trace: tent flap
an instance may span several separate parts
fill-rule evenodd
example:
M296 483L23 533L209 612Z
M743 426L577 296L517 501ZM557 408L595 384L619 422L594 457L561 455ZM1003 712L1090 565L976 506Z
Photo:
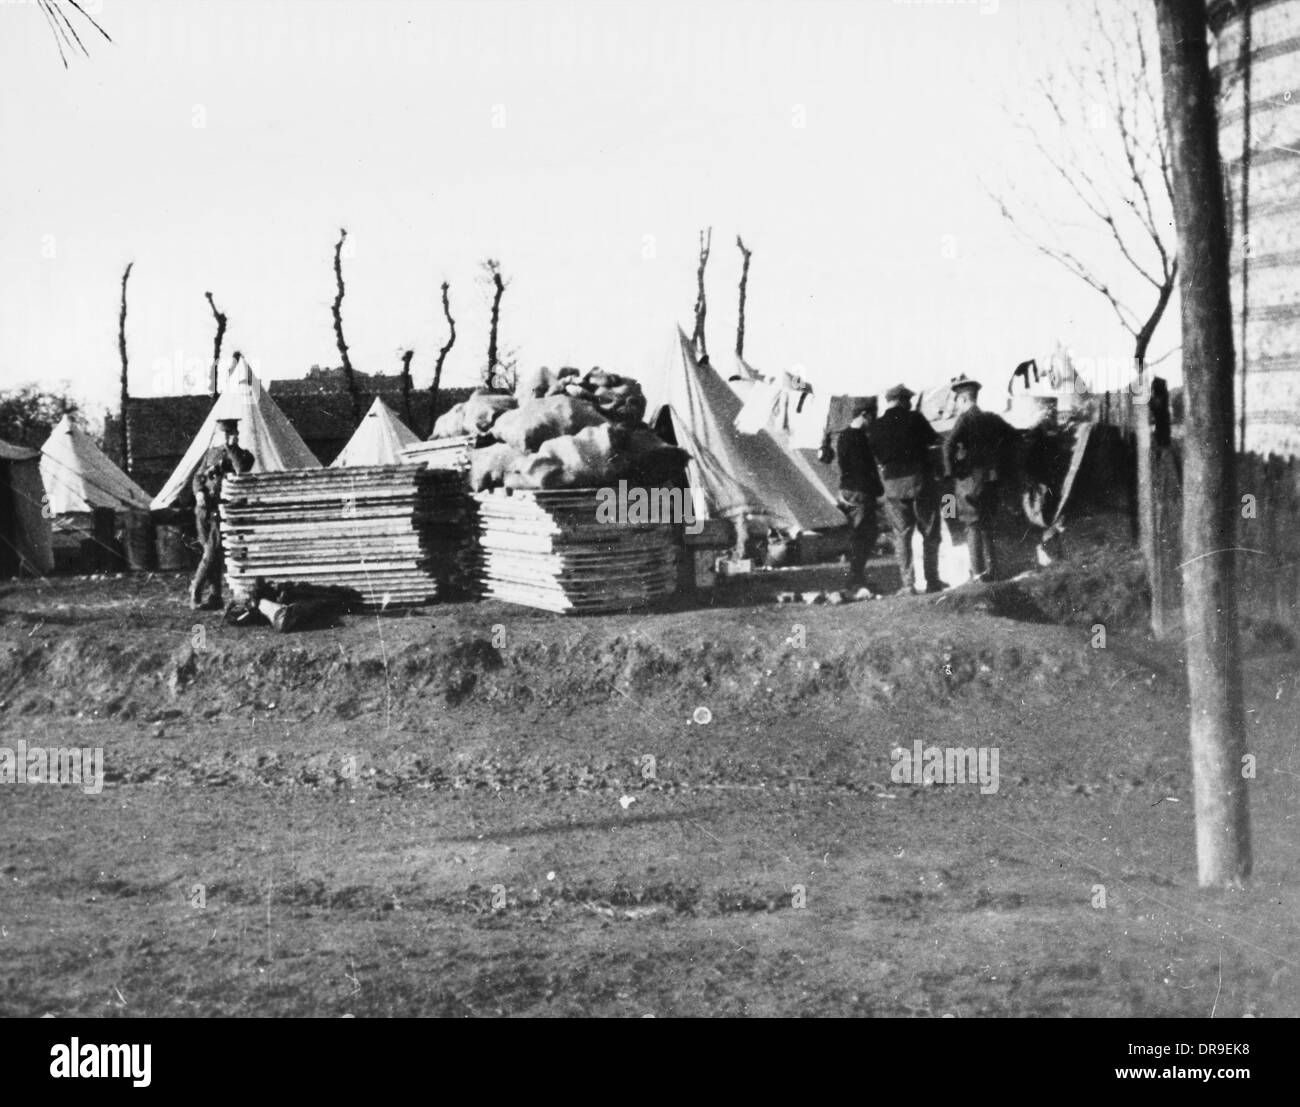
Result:
M681 328L666 373L647 390L650 412L668 410L678 445L692 456L687 472L691 484L703 493L707 517L720 518L746 514L768 519L772 526L791 531L830 529L845 524L832 493L801 456L787 449L766 429L744 436L734 426L743 404L738 396L713 368L699 365Z

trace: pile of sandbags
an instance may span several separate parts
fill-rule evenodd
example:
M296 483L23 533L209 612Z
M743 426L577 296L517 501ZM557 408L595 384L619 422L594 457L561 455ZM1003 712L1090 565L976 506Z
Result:
M585 428L575 434L557 436L546 441L534 454L518 456L504 471L504 486L517 489L593 488L626 480L632 485L649 488L675 485L680 481L688 456L685 451L669 445L644 426L629 428L610 423Z
M498 416L518 405L514 394L481 388L474 391L467 400L454 406L436 420L431 437L435 439L472 435L487 435Z
M496 488L531 489L594 488L625 480L646 488L678 483L688 455L664 442L640 421L645 413L645 398L637 381L597 369L582 373L575 369L550 370L542 368L522 379L515 395L481 389L438 419L431 442L413 447L431 466L466 469L471 490L477 492Z
M634 379L602 370L598 366L586 372L568 366L554 372L544 367L521 379L516 393L521 403L531 399L565 396L592 404L608 419L614 422L631 425L638 424L645 417L646 403L640 384Z

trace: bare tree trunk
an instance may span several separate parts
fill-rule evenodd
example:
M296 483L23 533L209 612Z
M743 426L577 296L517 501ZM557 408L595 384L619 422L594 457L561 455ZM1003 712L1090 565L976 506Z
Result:
M361 398L356 383L347 345L344 338L341 309L345 291L341 261L342 251L347 234L346 229L341 229L334 255L334 267L336 279L336 295L332 308L337 347L341 358L346 384L351 400L354 427L359 425L363 416L361 409Z
M120 391L119 446L123 469L129 472L131 468L129 453L129 438L127 422L127 402L129 398L128 361L126 342L127 294L127 283L135 263L131 262L126 265L121 281L121 295L119 323Z
M219 392L219 363L224 336L227 325L227 316L218 310L214 301L213 294L209 291L205 295L216 321L216 333L214 339L213 356L210 374L210 394L213 399L217 399Z
M505 288L505 284L501 276L499 263L490 259L487 264L493 286L493 295L491 307L489 343L487 358L486 385L489 389L496 388L496 370L499 362L498 345L498 334L500 314L500 305Z
M1229 294L1229 259L1214 95L1208 65L1205 0L1156 0L1164 92L1164 112L1171 143L1174 212L1181 258L1195 262L1185 266L1181 280L1183 357L1187 403L1184 473L1184 605L1199 882L1202 887L1241 885L1251 872L1248 806L1242 770L1245 741L1235 584L1235 479L1232 315Z
M708 361L708 354L705 333L705 322L707 306L704 281L705 271L711 247L711 227L700 232L699 258L697 272L697 297L694 314L694 326L692 342L698 361Z
M413 350L407 349L402 355L401 383L404 419L407 426L411 427L413 421L412 416L411 400L412 384L410 365L413 355Z
M441 286L443 312L449 326L449 336L447 342L441 347L436 361L433 379L430 389L431 399L429 423L425 436L427 439L431 435L437 416L437 406L439 397L440 383L445 361L456 340L456 330L455 321L450 312L449 299L449 284L445 280Z
M739 296L737 334L735 351L737 358L743 358L745 331L745 316L748 276L752 251L746 248L741 237L737 235L736 243L743 256L742 271L739 286Z

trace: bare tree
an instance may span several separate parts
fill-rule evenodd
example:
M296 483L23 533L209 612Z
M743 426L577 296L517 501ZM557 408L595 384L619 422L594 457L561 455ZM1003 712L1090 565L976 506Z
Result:
M1174 173L1173 208L1181 253L1197 262L1181 279L1183 349L1187 411L1184 443L1183 552L1184 612L1199 885L1205 887L1241 885L1252 868L1248 806L1243 772L1245 732L1236 584L1236 457L1233 446L1233 326L1229 286L1229 251L1214 93L1209 73L1205 0L1156 0L1164 99Z
M490 298L490 321L489 342L484 379L486 387L494 389L501 388L509 390L514 388L515 366L514 350L503 354L499 346L500 305L505 291L511 282L502 278L500 260L488 259L482 264Z
M216 332L214 338L213 356L210 372L210 394L215 400L219 392L219 363L223 341L227 326L227 316L218 309L213 298L213 294L209 291L204 293L209 304L216 323Z
M361 408L361 397L357 386L348 348L344 338L341 308L345 292L341 261L347 230L341 228L339 240L336 244L334 254L334 269L336 280L336 295L332 307L334 327L337 347L340 355L347 388L351 399L353 422L354 426L359 425L363 416Z
M441 293L443 313L449 327L449 337L440 349L436 361L433 378L430 388L430 412L428 425L424 437L431 435L436 420L440 386L445 361L456 340L456 328L455 321L450 311L449 298L449 282L443 281L441 287Z
M126 342L127 298L127 284L133 268L133 261L126 266L121 279L121 293L119 323L120 389L119 446L123 469L130 470L129 447L129 439L127 423L127 410L129 395L129 387L128 374L129 366Z
M402 368L401 373L401 386L404 420L408 428L413 424L411 402L412 383L410 365L414 351L408 348L401 355Z
M697 297L694 310L694 327L692 337L692 345L697 359L703 362L708 360L708 354L705 333L705 322L707 307L704 278L711 247L711 239L712 227L699 231L699 250L697 272Z
M743 354L745 334L745 315L747 291L747 284L752 251L746 247L739 233L735 242L743 257L742 270L739 285L739 297L737 331L735 351L737 358L743 358Z
M65 44L70 52L78 50L85 56L89 57L89 52L65 10L65 6L70 7L111 43L112 39L100 24L75 0L38 0L38 4L48 23L64 67L68 68L67 56L64 49Z
M1118 5L1093 0L1088 8L1075 7L1086 23L1077 55L1039 77L1034 85L1034 116L1022 111L1014 122L1059 184L1076 217L1061 215L1069 209L1050 201L1033 201L1017 194L1014 186L994 198L1004 216L1038 251L1058 262L1105 299L1133 341L1134 370L1143 375L1151 342L1177 283L1178 259L1171 227L1172 183L1167 133L1157 100L1149 8L1130 0ZM1118 290L1123 272L1136 275L1148 291L1140 302ZM1101 252L1088 248L1098 230L1109 247Z

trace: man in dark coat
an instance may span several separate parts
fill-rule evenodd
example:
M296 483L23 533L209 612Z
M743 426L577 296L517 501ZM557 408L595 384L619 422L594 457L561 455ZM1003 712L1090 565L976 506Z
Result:
M238 445L238 419L221 419L218 423L224 437L224 445L209 448L190 483L195 496L196 528L203 552L191 586L190 601L192 609L223 607L222 589L224 561L220 530L219 501L224 477L229 474L250 472L254 463L253 455ZM205 599L204 592L210 587L211 595Z
M876 501L884 492L866 431L866 422L871 407L865 400L854 404L853 417L848 427L841 431L837 439L836 449L841 475L838 505L850 523L849 584L850 589L868 590L864 569L879 535L876 517Z
M980 383L962 376L952 383L958 417L944 447L945 467L955 479L957 519L966 525L972 579L988 581L996 579L997 565L993 537L993 529L1000 503L1002 481L1012 475L1007 472L1015 442L1015 430L997 414L981 410L977 403Z
M913 535L919 530L923 543L923 567L927 592L941 592L946 586L939 578L939 551L941 539L939 496L932 451L941 439L920 411L911 410L912 391L900 383L885 394L888 409L874 422L869 435L873 454L880 468L884 491L886 512L893 529L901 580L900 594L914 594Z

